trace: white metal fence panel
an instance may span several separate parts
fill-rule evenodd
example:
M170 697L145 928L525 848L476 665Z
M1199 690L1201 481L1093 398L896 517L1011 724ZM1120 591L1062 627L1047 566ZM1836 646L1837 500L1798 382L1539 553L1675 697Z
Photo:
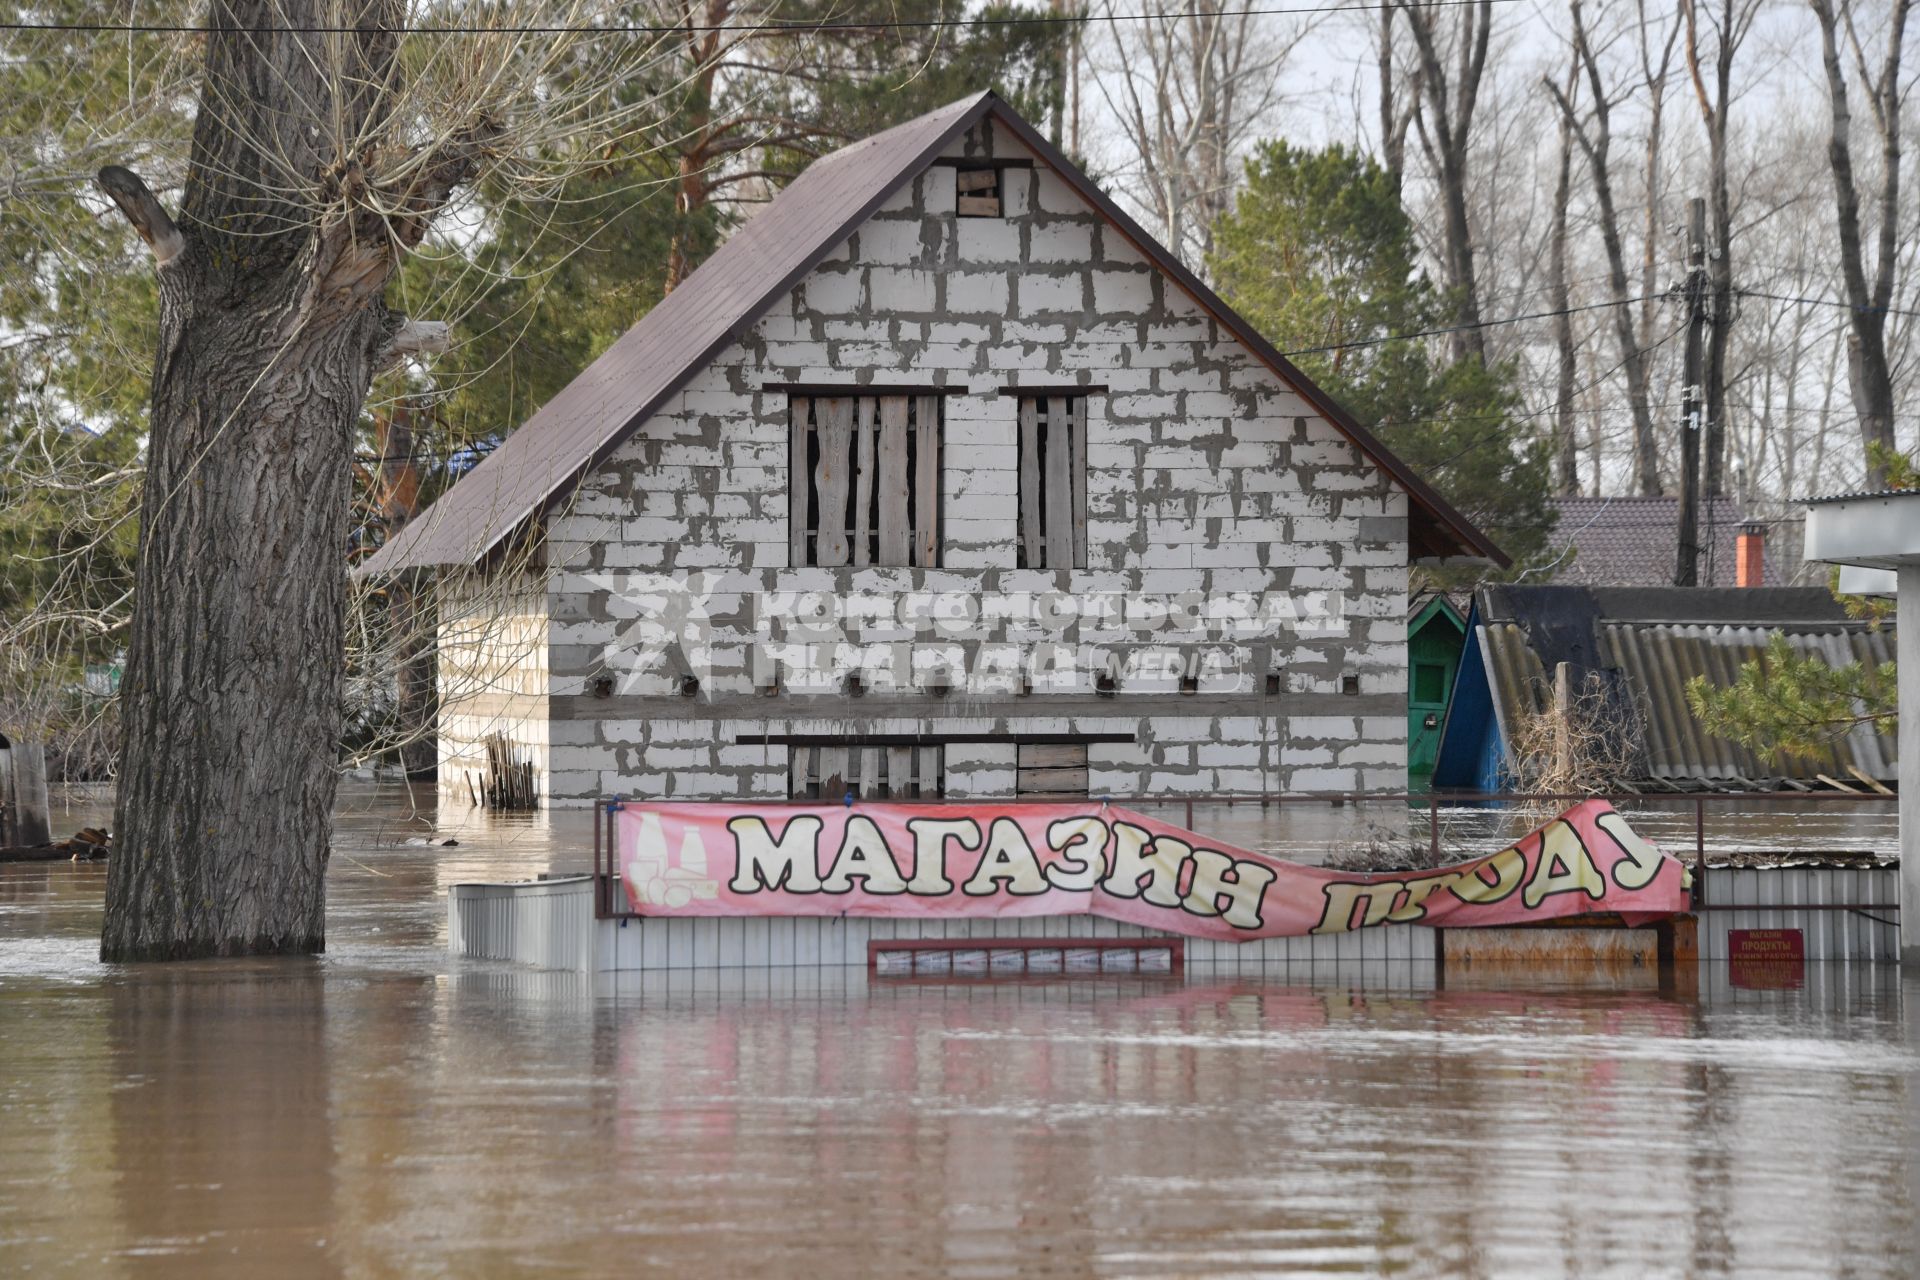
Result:
M1768 868L1709 869L1707 880L1709 905L1751 907L1744 910L1711 910L1700 913L1698 937L1702 959L1725 962L1730 954L1729 932L1752 929L1802 929L1807 960L1897 963L1899 943L1897 867L1849 868L1786 867ZM1798 910L1810 906L1855 908L1843 910Z
M522 883L453 885L448 893L448 946L453 955L515 962L543 969L590 970L596 967L592 876L578 876Z
M671 917L594 920L591 876L525 883L458 885L449 890L449 949L456 955L511 961L546 969L649 971L865 966L870 939L1100 938L1166 936L1145 927L1088 916L967 919L876 919L825 917ZM1731 929L1799 928L1805 932L1807 959L1892 963L1898 958L1898 916L1889 910L1797 910L1809 905L1860 907L1897 901L1897 870L1890 868L1715 869L1709 873L1710 903L1749 906L1748 910L1703 912L1699 918L1699 948L1704 961L1726 961ZM1433 929L1409 925L1347 933L1229 943L1187 938L1185 963L1214 973L1285 964L1430 963L1437 952Z

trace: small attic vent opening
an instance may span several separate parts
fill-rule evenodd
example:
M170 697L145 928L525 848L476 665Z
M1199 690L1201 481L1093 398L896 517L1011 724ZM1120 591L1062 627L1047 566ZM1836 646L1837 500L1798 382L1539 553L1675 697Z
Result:
M963 217L998 218L1002 216L1002 170L997 167L963 167L956 169L957 215Z

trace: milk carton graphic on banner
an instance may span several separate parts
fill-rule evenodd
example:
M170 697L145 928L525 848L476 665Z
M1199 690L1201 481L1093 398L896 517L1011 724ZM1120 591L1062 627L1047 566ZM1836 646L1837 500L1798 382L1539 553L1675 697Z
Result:
M679 908L695 901L713 900L719 896L719 883L708 876L708 856L699 829L690 823L686 825L677 857L669 854L668 841L658 814L648 812L642 816L630 867L636 895L644 904Z

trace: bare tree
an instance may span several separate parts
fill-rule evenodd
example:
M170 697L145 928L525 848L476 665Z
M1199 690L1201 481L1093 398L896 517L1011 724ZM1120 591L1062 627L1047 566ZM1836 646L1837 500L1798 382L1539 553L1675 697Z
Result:
M340 718L346 524L354 427L374 373L439 341L444 331L388 308L386 287L464 185L491 178L504 187L536 176L539 157L591 153L593 139L622 127L594 65L623 80L652 46L629 35L592 49L567 36L526 37L526 25L585 30L598 17L583 4L492 8L455 31L409 34L410 21L433 13L395 0L214 0L209 13L193 142L177 221L133 172L109 165L98 181L153 253L162 297L137 578L122 698L123 751L101 956L117 961L322 950L324 897Z
M1809 0L1821 30L1823 63L1830 101L1832 127L1827 149L1834 190L1841 273L1849 306L1848 370L1855 412L1868 453L1869 474L1876 485L1885 481L1885 468L1872 450L1894 448L1894 392L1887 347L1887 310L1892 301L1898 253L1900 174L1901 87L1899 77L1905 26L1912 0L1893 0L1885 35L1886 45L1878 75L1871 72L1849 0ZM1846 71L1840 49L1842 31L1880 143L1880 174L1876 201L1877 240L1870 278L1863 238L1862 185L1855 171L1851 146L1852 122Z
M1732 71L1736 54L1750 32L1764 0L1712 0L1679 0L1685 30L1684 51L1708 143L1709 175L1708 191L1709 251L1707 255L1709 326L1704 370L1705 427L1701 479L1703 496L1710 498L1723 494L1727 400L1727 345L1733 293L1733 219L1729 174L1729 115L1735 93ZM1711 86L1708 67L1703 64L1703 27L1711 27Z
M1678 21L1667 24L1655 55L1654 23L1647 12L1647 0L1636 0L1635 32L1642 87L1639 97L1645 106L1645 140L1642 152L1641 197L1644 202L1636 340L1644 351L1656 343L1655 318L1660 296L1659 280L1663 203L1662 163L1667 90L1680 30ZM1658 465L1658 434L1641 435L1636 418L1633 456L1635 492L1650 496L1664 492Z
M1573 55L1585 77L1594 103L1586 120L1577 113L1569 95L1550 80L1544 82L1585 157L1593 184L1600 230L1607 260L1607 276L1616 341L1619 348L1633 430L1634 486L1641 495L1660 494L1645 354L1636 333L1624 243L1611 172L1612 112L1616 99L1610 95L1587 31L1580 0L1573 0L1570 9Z
M1230 208L1245 148L1269 125L1280 96L1281 69L1308 29L1304 24L1278 29L1256 10L1224 11L1188 0L1147 0L1145 21L1119 22L1108 0L1106 59L1091 62L1097 89L1119 125L1129 149L1126 165L1137 166L1142 194L1135 197L1159 227L1162 240L1192 264L1203 263L1211 249L1214 223Z
M1420 97L1412 120L1436 183L1442 216L1442 265L1444 282L1452 299L1455 331L1448 337L1454 360L1472 356L1486 361L1487 350L1474 257L1474 238L1469 212L1470 167L1476 111L1479 106L1493 23L1493 0L1447 9L1406 0L1401 4L1418 58Z
M1378 87L1379 147L1383 164L1398 189L1404 178L1406 139L1420 95L1420 81L1417 71L1404 86L1396 75L1394 26L1397 10L1391 3L1379 8L1376 44L1376 70Z
M1549 268L1549 298L1552 311L1557 371L1555 411L1556 492L1563 496L1579 495L1579 443L1575 419L1577 364L1568 263L1569 216L1574 123L1572 100L1577 91L1579 66L1577 57L1568 68L1566 88L1553 90L1563 104L1556 153L1556 178L1551 213Z

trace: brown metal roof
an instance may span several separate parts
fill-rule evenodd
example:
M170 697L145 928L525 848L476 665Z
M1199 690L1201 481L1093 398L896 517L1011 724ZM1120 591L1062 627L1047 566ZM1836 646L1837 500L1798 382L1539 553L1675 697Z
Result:
M1895 632L1889 624L1875 629L1847 618L1829 593L1820 588L1591 591L1573 587L1508 588L1481 591L1478 637L1503 738L1509 742L1522 716L1544 710L1550 697L1548 662L1565 660L1590 669L1617 671L1643 722L1644 780L1680 787L1728 786L1826 774L1846 781L1850 765L1883 782L1896 779L1895 740L1866 726L1855 728L1818 759L1764 759L1745 747L1705 733L1686 702L1685 683L1701 674L1722 687L1732 684L1742 663L1762 657L1771 634L1782 633L1798 656L1820 655L1832 666L1858 661L1871 668L1894 660ZM1743 603L1752 610L1740 620Z
M358 577L409 568L473 564L557 500L856 229L901 185L920 173L951 141L991 113L1334 426L1408 491L1411 498L1410 551L1413 556L1479 555L1506 566L1508 557L1125 214L1074 165L994 94L971 96L816 160L772 202L450 490L354 571Z
M1548 544L1557 553L1572 548L1551 576L1555 584L1620 587L1669 585L1674 579L1678 540L1679 497L1612 496L1555 498L1558 520ZM1700 506L1700 586L1731 587L1737 585L1737 539L1748 518L1738 502L1729 496L1705 499ZM1799 569L1798 521L1768 521L1761 524L1768 534L1763 554L1763 583L1767 586L1787 586Z

